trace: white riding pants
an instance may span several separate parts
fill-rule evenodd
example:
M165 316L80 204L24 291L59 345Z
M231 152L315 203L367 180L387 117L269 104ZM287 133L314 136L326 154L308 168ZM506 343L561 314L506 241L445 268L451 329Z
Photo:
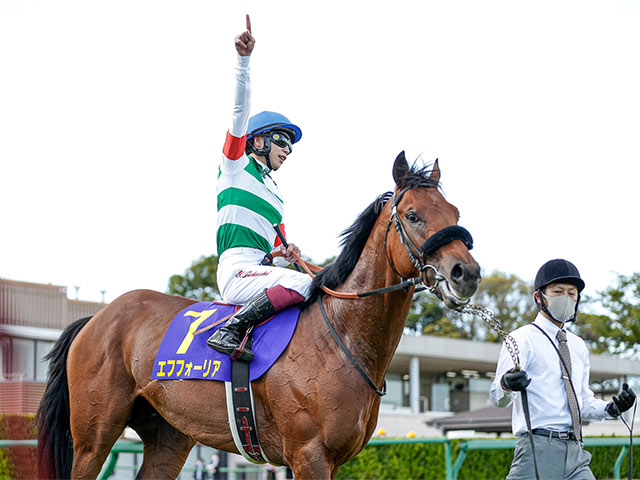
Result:
M265 255L263 251L257 249L241 247L225 250L219 259L217 274L217 281L219 290L225 303L243 305L265 289L279 285L296 292L307 300L309 297L312 280L308 274L281 267L259 265Z

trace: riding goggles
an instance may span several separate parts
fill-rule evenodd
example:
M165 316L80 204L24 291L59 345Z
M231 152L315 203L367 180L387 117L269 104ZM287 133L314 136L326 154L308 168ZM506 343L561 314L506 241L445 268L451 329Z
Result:
M292 150L292 144L288 136L284 133L279 131L271 132L269 134L270 141L274 143L279 147L282 148L288 147L291 154Z

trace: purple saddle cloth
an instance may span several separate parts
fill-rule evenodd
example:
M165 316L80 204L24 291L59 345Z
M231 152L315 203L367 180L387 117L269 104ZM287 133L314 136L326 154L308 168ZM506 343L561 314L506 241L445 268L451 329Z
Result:
M206 380L231 381L231 360L229 356L215 351L206 345L206 340L226 322L197 335L193 333L235 312L235 306L208 302L198 302L180 311L172 321L163 339L155 360L151 379L164 380L199 379ZM250 364L250 381L257 379L265 373L276 361L289 343L295 330L300 311L300 307L291 307L284 310L267 322L253 330L253 346L254 358Z

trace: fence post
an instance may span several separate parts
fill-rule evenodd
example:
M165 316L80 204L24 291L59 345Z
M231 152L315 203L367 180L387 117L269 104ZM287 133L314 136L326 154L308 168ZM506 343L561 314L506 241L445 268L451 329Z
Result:
M459 472L466 457L467 452L468 442L464 441L458 444L458 452L456 460L453 466L453 470L452 475L453 480L456 480Z
M614 465L614 474L613 476L614 480L619 480L620 478L620 472L622 463L626 455L628 448L625 444L624 446L622 446L621 450Z
M110 452L105 463L98 477L101 480L105 480L109 478L113 473L115 469L117 463L118 457L118 453Z
M445 455L445 464L446 480L454 480L453 474L452 463L452 448L450 440L446 439L448 440L444 443Z

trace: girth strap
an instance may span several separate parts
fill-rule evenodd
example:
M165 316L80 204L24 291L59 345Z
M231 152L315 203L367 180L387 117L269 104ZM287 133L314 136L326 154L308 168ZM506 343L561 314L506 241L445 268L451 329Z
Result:
M232 361L232 382L225 382L227 398L227 406L229 421L229 425L236 448L249 462L260 464L269 462L263 451L258 438L257 425L254 412L253 395L249 378L249 362L241 361Z

